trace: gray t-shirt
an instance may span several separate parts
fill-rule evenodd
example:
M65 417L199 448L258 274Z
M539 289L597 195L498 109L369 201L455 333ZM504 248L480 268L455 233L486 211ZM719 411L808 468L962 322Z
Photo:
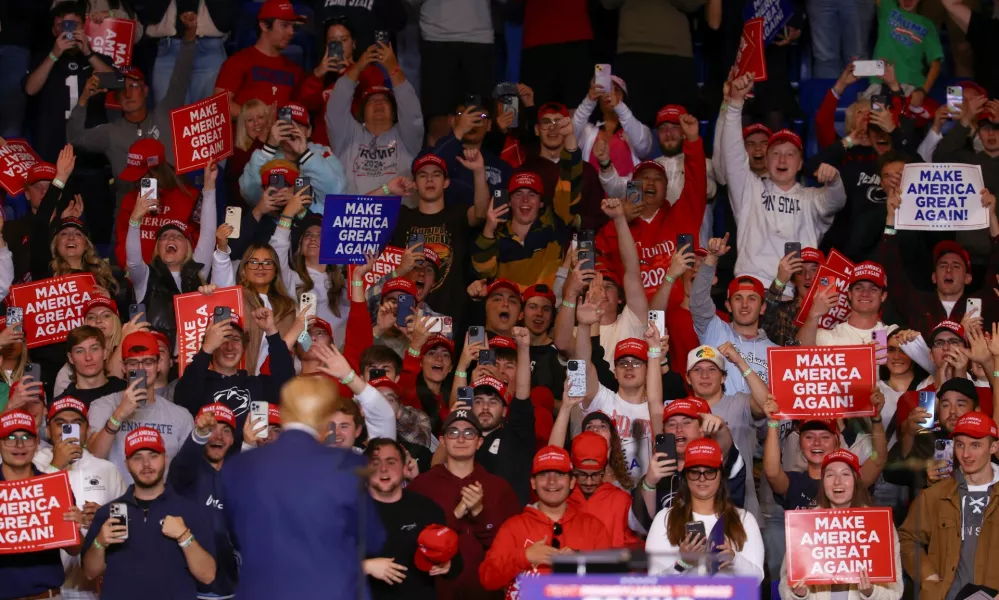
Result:
M981 529L984 519L984 515L989 502L992 488L996 482L996 465L992 465L994 475L992 481L985 485L969 485L960 472L955 470L955 476L959 482L959 491L961 503L961 546L959 563L955 579L947 595L947 600L954 600L965 585L975 583L974 563Z
M754 428L750 405L751 397L749 393L737 393L723 396L711 409L712 414L722 417L726 422L732 434L733 440L746 466L746 494L744 508L752 514L759 522L760 516L760 507L754 482L752 465L757 443L756 433Z
M193 430L193 418L187 410L167 400L162 394L163 390L157 390L156 400L138 409L132 417L122 423L121 429L113 441L108 458L120 471L127 485L133 484L133 480L127 468L124 453L124 445L127 434L138 427L149 427L157 430L163 438L168 462L174 457ZM89 411L89 424L91 432L102 429L122 398L123 392L118 392L95 400L91 405Z

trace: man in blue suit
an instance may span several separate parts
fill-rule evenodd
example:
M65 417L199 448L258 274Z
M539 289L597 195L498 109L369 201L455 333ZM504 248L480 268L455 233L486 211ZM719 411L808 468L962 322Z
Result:
M338 399L335 384L326 377L295 377L282 387L280 407L283 431L275 442L231 458L222 473L226 498L224 511L242 558L239 583L235 595L242 600L312 597L337 591L337 597L358 597L359 586L366 585L361 562L365 556L379 551L386 538L373 502L363 486L367 476L365 458L352 452L322 445L320 432L326 432L337 403L352 400Z

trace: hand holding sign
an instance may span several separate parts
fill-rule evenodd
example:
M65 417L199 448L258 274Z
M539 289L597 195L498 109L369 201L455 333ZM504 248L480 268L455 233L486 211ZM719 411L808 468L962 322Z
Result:
M789 581L797 581L814 585L852 583L869 586L871 582L895 582L898 576L895 566L897 547L890 508L870 508L794 510L785 512L785 529L787 548L787 575Z
M840 293L834 284L830 284L825 287L819 288L819 292L814 295L811 309L809 313L809 318L818 318L824 315L838 303Z
M880 407L873 407L875 384L874 348L869 345L854 346L772 347L767 349L769 382L773 396L780 407L779 416L792 419L815 418L840 418L876 415ZM884 397L878 396L882 403Z

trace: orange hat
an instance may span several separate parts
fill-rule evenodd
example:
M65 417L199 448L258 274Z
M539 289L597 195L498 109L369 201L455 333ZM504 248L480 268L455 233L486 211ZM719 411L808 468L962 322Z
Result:
M6 437L17 431L24 431L36 437L37 437L37 431L34 417L29 413L22 409L16 409L0 414L0 437Z
M421 531L417 539L418 547L414 557L414 566L423 571L428 572L435 566L447 563L457 554L459 547L459 541L458 534L453 530L443 525L437 524L429 524Z
M159 432L155 429L148 427L140 427L127 434L125 441L125 457L127 459L140 450L150 450L161 454L165 452L165 448L163 440Z
M51 403L46 417L50 420L57 414L65 410L72 410L77 412L86 419L88 412L86 405L80 400L71 396L62 396Z
M136 331L126 336L122 343L122 350L121 354L123 360L131 358L147 356L159 357L159 350L158 343L155 336L148 332L142 331Z
M626 356L634 357L644 361L648 361L648 344L643 340L636 338L627 338L618 342L615 347L614 358L615 362Z
M137 181L147 174L152 167L166 163L165 152L165 147L160 141L154 138L147 137L134 142L129 148L126 168L119 174L119 179L129 182Z
M853 453L844 449L838 449L824 456L822 467L823 470L830 464L837 461L844 462L850 466L856 473L860 473L860 465L858 457Z
M605 438L599 434L591 431L584 431L573 438L571 449L572 465L578 469L602 469L606 466L608 458L608 444Z
M684 452L684 471L697 466L719 469L723 463L723 457L722 452L718 443L712 439L708 438L702 438L688 443Z
M233 411L227 406L219 402L215 402L204 406L200 409L197 415L199 417L206 413L212 413L217 421L227 424L234 430L236 429L236 420Z
M537 452L533 460L531 476L544 472L551 471L569 474L572 470L572 463L568 452L563 448L554 445L550 445L543 448Z
M995 421L986 414L979 412L969 412L959 418L951 435L951 437L959 435L964 435L978 439L990 436L995 439L999 440L999 430Z

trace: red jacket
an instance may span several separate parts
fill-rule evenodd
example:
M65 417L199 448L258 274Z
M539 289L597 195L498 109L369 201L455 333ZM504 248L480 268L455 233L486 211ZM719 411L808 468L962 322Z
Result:
M373 345L373 334L370 316L366 301L355 302L351 301L345 331L343 354L351 366L356 372L360 372L359 363L363 350ZM338 382L340 397L353 397L353 392L346 386Z
M533 566L526 557L526 548L538 542L551 543L555 523L533 505L528 505L520 514L509 519L501 526L492 545L478 569L479 576L483 587L488 590L506 589L506 599L515 600L520 596L515 580L520 573L541 574L552 573L548 565ZM562 526L561 547L579 551L606 549L611 547L611 538L600 519L579 509L570 503L559 522Z
M187 187L189 195L177 187L169 190L160 189L158 193L160 208L156 213L149 212L143 219L140 230L141 236L143 261L147 264L151 263L156 241L156 232L166 221L180 221L190 226L193 239L191 242L192 252L197 242L200 231L198 224L193 221L192 214L200 192L195 187ZM127 193L124 197L116 219L116 232L115 255L118 264L124 268L126 264L126 239L129 225L128 224L138 196L138 188Z
M585 498L578 484L568 498L569 505L580 511L595 516L601 521L609 533L611 540L611 547L617 548L645 546L628 525L628 516L631 510L632 499L631 494L612 484L604 482L589 499Z
M517 513L516 509L520 504L511 486L503 479L488 472L478 464L467 478L457 478L443 465L437 465L419 476L408 486L407 490L429 497L443 509L446 519L446 525L459 534L459 549L464 565L461 575L452 580L438 578L438 600L472 600L498 598L498 594L488 594L479 582L479 566L498 532L502 523ZM481 483L484 492L483 511L476 517L466 516L461 519L454 518L454 510L461 500L461 489L475 482Z
M706 207L706 162L701 138L694 142L684 141L683 147L685 176L684 187L680 197L673 206L666 201L649 223L639 217L630 222L629 227L637 248L641 265L641 278L647 295L650 299L663 282L670 260L676 248L677 234L693 234L696 241L703 220ZM603 261L609 262L611 268L622 274L617 232L612 221L601 228L596 237L595 246Z

